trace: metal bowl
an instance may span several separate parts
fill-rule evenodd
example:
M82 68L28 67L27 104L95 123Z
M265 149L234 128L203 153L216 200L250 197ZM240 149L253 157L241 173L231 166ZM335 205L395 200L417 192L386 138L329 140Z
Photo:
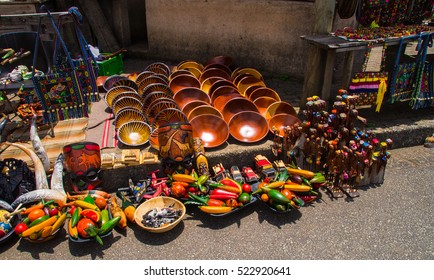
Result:
M279 132L279 136L282 137L284 136L284 128L288 126L292 126L297 123L301 123L300 119L292 115L288 114L276 114L271 117L268 121L269 127L270 132L273 132L273 127L275 127Z
M142 121L130 121L120 126L117 136L119 141L124 144L128 146L140 146L146 144L149 140L151 133L151 127L146 122Z
M182 108L187 104L194 101L203 101L209 104L211 104L211 100L208 94L207 94L199 88L193 87L185 87L174 94L173 98L180 108Z
M240 142L248 143L252 143L257 142L265 138L269 131L268 124L266 120L262 115L257 112L247 111L236 113L230 120L229 123L229 127L230 135Z
M193 128L193 137L199 137L203 142L205 148L212 148L217 147L225 143L229 136L229 128L227 123L221 118L215 115L207 114L203 114L205 115L200 115L193 118L189 121Z

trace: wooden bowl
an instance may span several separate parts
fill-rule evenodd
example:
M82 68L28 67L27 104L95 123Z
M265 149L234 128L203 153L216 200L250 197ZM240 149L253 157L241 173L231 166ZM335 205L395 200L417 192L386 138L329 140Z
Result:
M211 96L210 95L212 104L219 96L224 95L233 94L237 94L241 95L241 93L237 90L239 89L234 88L231 86L221 86L213 91L212 95Z
M149 119L153 118L157 113L164 109L169 108L175 108L180 109L178 105L172 98L162 97L161 98L154 100L144 111L145 115L147 115Z
M157 76L157 74L155 74L153 75L142 79L140 83L138 83L138 92L140 92L142 93L145 88L149 85L158 83L159 84L164 84L168 85L168 79L164 79L163 77L165 76Z
M212 95L216 89L222 86L229 86L234 88L237 89L236 85L233 84L232 81L228 81L228 80L221 79L214 82L209 89L208 93L211 97Z
M136 78L135 80L136 84L138 84L139 85L141 81L148 77L155 75L155 73L151 71L144 71L140 73L139 73Z
M223 56L217 56L210 59L204 64L206 65L217 64L221 64L227 66L225 67L229 67L231 66L233 62L233 58L229 56L221 55Z
M203 142L204 148L212 148L217 147L225 143L229 136L229 128L226 122L221 118L215 115L206 114L204 115L200 115L193 118L189 121L193 128L193 137L199 137Z
M216 98L213 103L213 106L221 112L223 111L223 107L231 100L237 98L244 98L238 93L230 93L232 94L228 94L222 95Z
M175 108L167 108L162 110L156 114L155 115L152 121L151 127L155 129L156 128L162 125L179 122L188 122L187 116L179 109Z
M297 113L293 106L290 103L282 101L276 101L268 107L265 113L265 117L267 120L267 121L273 116L277 114L283 114L281 113L287 114L294 115L292 116L297 116Z
M224 119L228 124L230 120L237 113L246 111L259 112L255 104L251 101L243 97L238 97L230 100L224 105L221 111Z
M211 77L218 78L222 78L226 80L230 80L230 75L225 71L219 68L211 68L204 70L201 74L198 81L201 83L206 79Z
M128 78L124 76L118 75L111 75L113 76L109 76L105 81L103 85L103 87L107 93L111 88L113 88L115 83L120 80L127 80Z
M170 88L173 92L175 94L182 89L188 87L192 87L200 89L200 83L198 79L197 78L190 75L179 75L174 78L169 82L169 86Z
M184 105L185 106L180 109L182 110L184 114L188 116L191 111L195 108L202 105L208 105L210 104L204 101L196 100L198 101L193 101Z
M104 98L106 105L110 108L112 107L113 103L113 98L117 95L124 92L128 92L135 91L133 88L126 86L117 86L119 87L114 87L109 90L105 95Z
M211 86L216 82L224 79L220 77L208 77L210 78L206 78L201 84L201 85L200 89L209 95Z
M163 92L167 94L168 95L173 96L174 93L173 92L167 84L161 83L156 83L146 86L143 90L143 92L138 92L141 94L143 98L144 98L148 97L146 96L154 92Z
M171 74L171 70L169 66L161 62L156 62L149 65L145 68L145 71L150 71L159 74L161 74L167 77Z
M257 112L248 111L244 111L236 114L230 119L229 123L229 127L230 135L240 142L248 143L252 143L257 142L265 138L269 130L267 120L262 115Z
M279 132L279 136L282 137L284 136L284 128L288 126L292 126L297 123L301 123L300 119L292 115L288 114L276 114L271 117L268 121L269 128L270 132L273 132L273 127L277 128Z
M250 100L255 101L257 98L266 96L274 99L277 101L281 101L281 99L278 93L272 89L267 87L260 87L252 91L251 93L248 97Z
M112 110L114 115L117 115L120 110L126 108L135 108L141 110L143 106L142 102L138 99L133 97L126 96L119 99L114 103L113 102Z
M244 75L248 75L253 76L261 80L264 80L262 74L257 70L253 68L243 67L239 67L233 71L231 75L231 79L234 80L237 76Z
M212 106L210 105L202 105L197 107L196 107L192 110L190 112L187 116L188 120L190 120L195 117L199 115L209 114L219 116L217 117L223 118L223 116L221 112Z
M112 104L114 104L120 99L124 97L132 97L137 99L141 101L142 101L142 99L140 95L137 92L133 91L127 91L118 94L114 96L112 100Z
M207 94L199 88L191 87L185 87L174 94L173 98L180 108L182 108L187 104L193 101L203 101L209 104L211 104L211 100L208 94Z
M214 68L220 69L226 72L229 76L229 80L231 80L230 75L231 77L232 72L230 68L227 66L223 64L215 63L211 63L213 64L208 64L204 67L203 72L204 72L209 69Z
M135 81L128 79L123 79L116 81L113 85L113 87L122 86L127 86L133 88L134 88L135 91L138 91L138 86Z
M189 72L191 73L198 79L202 72L204 67L203 65L197 62L193 61L183 61L177 65L177 69L190 71Z
M120 110L116 116L115 117L115 129L118 130L122 124L132 121L146 121L146 116L142 113L139 111L135 109L123 109L125 110Z
M140 146L146 144L149 140L151 133L151 128L146 122L142 121L132 121L122 124L118 130L117 138L120 142L128 146Z
M243 78L236 84L239 91L244 97L246 94L245 92L248 87L255 85L260 85L264 87L266 86L263 80L253 76L247 76Z
M277 101L273 98L265 96L254 99L256 100L252 102L255 104L259 111L259 113L265 117L265 114L268 107L272 104L276 102Z
M179 69L171 73L171 75L169 77L169 83L170 81L171 80L177 76L182 75L190 75L196 77L193 73L186 69Z
M159 196L148 200L139 205L136 210L134 214L134 219L137 225L146 230L150 232L157 233L161 233L166 232L171 230L179 224L183 219L185 215L186 211L185 205L175 198L163 196ZM179 218L172 223L163 226L158 228L155 228L144 226L142 222L143 218L143 215L147 214L150 211L155 208L160 209L165 207L169 207L172 206L176 210L181 210L182 212Z

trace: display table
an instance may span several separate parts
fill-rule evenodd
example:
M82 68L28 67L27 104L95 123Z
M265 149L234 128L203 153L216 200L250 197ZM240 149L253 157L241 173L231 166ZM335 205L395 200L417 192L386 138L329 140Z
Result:
M325 61L324 67L309 67L305 74L305 82L303 90L303 96L312 96L311 92L306 92L313 88L321 88L320 97L325 100L329 100L331 88L335 62L336 53L345 53L342 77L342 88L348 88L350 82L352 77L352 71L355 53L357 51L363 51L367 49L368 45L368 41L351 41L335 36L322 34L324 35L304 35L299 37L320 50L321 61ZM401 38L395 37L376 41L376 44L399 45ZM415 40L413 36L404 37L404 45ZM316 79L312 79L311 77L323 77L323 80Z

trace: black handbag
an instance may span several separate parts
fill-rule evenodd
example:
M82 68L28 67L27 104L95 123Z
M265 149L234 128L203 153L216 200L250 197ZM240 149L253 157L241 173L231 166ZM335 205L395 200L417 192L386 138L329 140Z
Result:
M11 204L14 200L23 194L31 191L35 189L35 180L34 173L29 169L27 165L24 161L12 158L8 158L0 161L0 199L5 201Z

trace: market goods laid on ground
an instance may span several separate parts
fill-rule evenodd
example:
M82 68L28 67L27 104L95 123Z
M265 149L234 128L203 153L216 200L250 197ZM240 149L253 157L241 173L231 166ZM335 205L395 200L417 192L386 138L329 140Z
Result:
M134 77L143 77L144 73L121 78L109 87L106 97L111 94L110 101L127 92L138 94L140 107L137 115L146 117L135 121L149 126L149 133L131 131L125 135L129 141L143 139L141 144L121 145L119 149L130 153L124 153L123 161L140 160L134 152L150 145L158 151L161 168L142 178L132 178L113 193L106 193L102 179L104 152L97 143L87 142L72 143L65 146L48 175L41 160L47 158L40 139L33 134L33 150L16 143L5 142L3 146L14 146L22 150L32 159L36 183L33 188L7 202L2 199L2 242L7 241L13 231L29 242L44 242L54 237L61 227L66 227L70 242L96 242L104 245L104 238L110 235L115 227L122 231L128 230L128 224L135 223L145 230L152 232L166 232L181 223L190 206L196 207L206 214L224 219L226 215L234 214L255 203L265 203L272 212L280 215L292 211L302 211L303 207L316 201L324 194L335 198L344 197L355 198L359 196L357 188L371 184L382 185L392 140L379 141L369 130L364 130L367 120L360 116L356 108L357 96L350 95L346 90L340 90L329 112L326 102L315 96L309 99L304 110L297 115L291 105L277 100L260 113L256 106L227 109L229 125L236 116L246 112L259 114L265 121L264 130L273 138L271 148L274 158L270 159L260 154L253 157L251 166L237 166L236 162L223 162L209 167L206 150L213 139L205 134L198 134L201 128L193 126L174 99L170 76L176 72L162 63L156 63L147 67L148 76L163 75L168 81L144 86L141 94L134 88ZM248 101L245 95L253 96L255 91L266 88L259 77L251 81L258 87L248 95L246 83L241 87L234 87L219 96L235 95ZM256 133L263 133L261 129L253 129L247 124L235 124L242 127L247 136L239 141L252 145L257 141L250 137ZM144 104L151 104L160 100L162 106L152 115ZM238 71L250 78L260 72L241 67ZM291 116L282 122L266 122L278 115ZM218 138L224 130L212 130L213 136ZM7 169L3 169L3 177L12 182ZM131 107L131 102L118 108L118 112ZM178 92L190 87L177 84ZM123 88L114 94L117 82ZM213 103L210 98L204 102L212 108ZM117 128L118 132L128 121ZM224 117L216 116L226 123ZM115 165L104 165L105 169ZM244 95L239 92L243 88Z

